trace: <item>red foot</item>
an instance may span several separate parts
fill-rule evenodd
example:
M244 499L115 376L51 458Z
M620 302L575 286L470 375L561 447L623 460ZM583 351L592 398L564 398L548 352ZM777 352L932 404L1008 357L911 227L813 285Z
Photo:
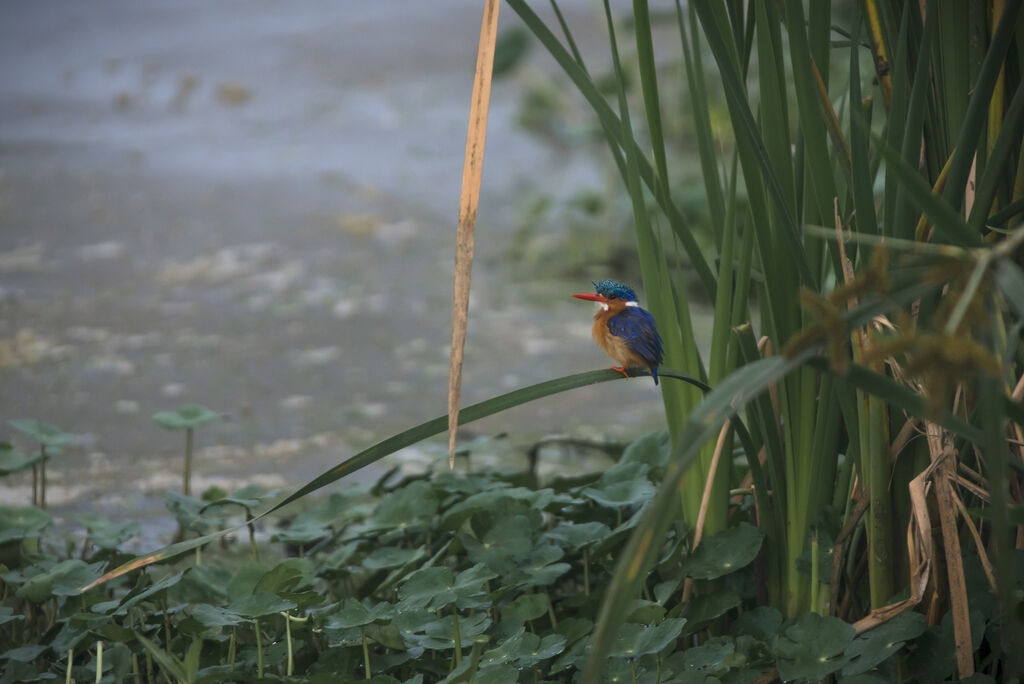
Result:
M617 367L613 366L612 369L613 370L617 371L623 374L624 377L629 378L631 377L624 367Z

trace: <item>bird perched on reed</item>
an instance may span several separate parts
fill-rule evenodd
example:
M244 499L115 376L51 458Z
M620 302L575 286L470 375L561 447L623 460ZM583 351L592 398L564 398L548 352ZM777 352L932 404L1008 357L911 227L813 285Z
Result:
M599 303L601 307L595 315L592 333L595 342L610 356L621 365L611 367L629 377L626 368L639 367L648 369L657 385L659 381L657 370L662 361L663 355L661 341L652 315L639 306L634 290L623 284L612 280L603 280L594 283L596 293L572 294L573 297Z

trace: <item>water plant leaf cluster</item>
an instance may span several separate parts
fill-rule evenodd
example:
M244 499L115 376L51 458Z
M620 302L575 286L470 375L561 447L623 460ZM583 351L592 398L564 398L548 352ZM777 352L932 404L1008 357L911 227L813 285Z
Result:
M603 591L647 501L623 493L647 490L662 477L671 449L665 432L637 439L607 471L534 485L526 472L443 472L394 481L391 471L381 481L330 495L292 516L278 520L262 541L261 561L250 557L241 538L173 564L152 565L80 593L110 567L129 557L121 548L138 528L89 515L82 518L81 546L62 543L49 514L36 507L0 507L0 599L1 682L38 681L58 676L106 681L296 681L459 682L576 681L591 648ZM645 578L640 594L629 603L601 671L606 681L748 682L775 671L786 681L818 681L829 675L885 677L897 671L912 677L952 673L953 659L925 656L952 647L950 628L928 628L922 615L908 612L860 636L843 620L808 612L786 621L778 610L757 604L758 573L764 557L764 535L749 522L750 495L736 507L737 525L704 540L692 554L687 526L675 526L658 549L660 561ZM211 504L173 492L168 495L169 512L196 511ZM215 499L255 504L270 494L250 487ZM994 594L980 586L992 598L979 616L979 635L996 622ZM701 594L684 602L681 587L688 577L701 583ZM223 525L240 517L239 507L226 507L217 522Z

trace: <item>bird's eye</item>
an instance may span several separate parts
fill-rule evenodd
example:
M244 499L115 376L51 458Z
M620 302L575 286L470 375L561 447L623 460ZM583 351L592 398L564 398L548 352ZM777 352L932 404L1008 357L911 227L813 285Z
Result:
M615 295L609 295L608 298L610 300L615 300L619 298Z

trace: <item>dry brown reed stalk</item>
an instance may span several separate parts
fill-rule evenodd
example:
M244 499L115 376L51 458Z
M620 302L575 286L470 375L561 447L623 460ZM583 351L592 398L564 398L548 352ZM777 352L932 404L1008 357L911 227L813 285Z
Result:
M712 490L721 456L731 423L727 420L720 430L709 469L704 489L696 523L693 543L691 548L691 552L697 548L701 540L705 520L711 497ZM693 581L692 577L687 577L684 583L684 587L681 599L684 603L688 601L692 592Z
M449 466L454 469L454 453L460 403L464 349L467 331L471 273L473 258L475 222L479 200L486 131L500 0L487 0L482 21L470 111L460 199L455 262L448 402L449 432Z
M952 485L956 470L955 459L956 455L950 437L943 434L939 426L929 422L926 429L931 460L936 467L935 487L934 491L938 512L944 550L948 588L948 596L952 612L958 676L962 679L974 674L974 662L968 601L957 522L957 511Z

